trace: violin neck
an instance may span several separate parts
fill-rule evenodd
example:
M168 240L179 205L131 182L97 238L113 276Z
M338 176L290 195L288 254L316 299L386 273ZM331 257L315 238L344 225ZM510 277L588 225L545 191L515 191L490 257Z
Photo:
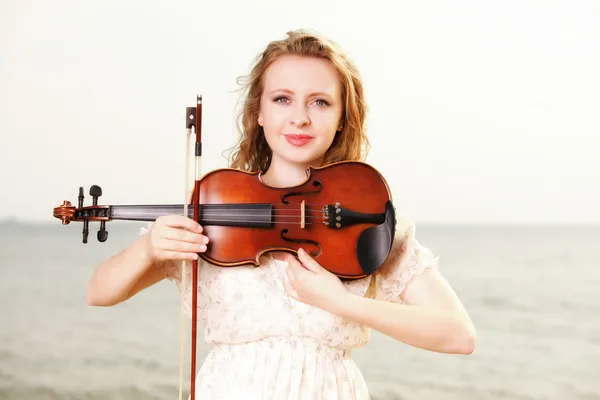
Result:
M111 206L111 218L115 220L142 221L155 221L158 217L166 215L183 215L184 211L184 207L183 204L162 204L160 205L115 205ZM188 217L193 218L193 209L192 205L188 205Z
M199 215L198 222L202 225L207 225L230 226L264 228L272 227L274 218L274 212L272 204L203 204L199 205ZM155 221L158 217L166 215L183 215L184 211L184 204L169 204L167 205L114 205L110 206L110 216L112 220L147 221L151 222ZM194 209L192 205L188 205L187 213L188 217L193 219L194 215Z

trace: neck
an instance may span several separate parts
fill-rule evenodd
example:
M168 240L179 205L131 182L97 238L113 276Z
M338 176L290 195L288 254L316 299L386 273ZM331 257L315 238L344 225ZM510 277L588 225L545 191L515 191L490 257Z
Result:
M261 228L262 227L270 227L273 223L273 218L272 205L267 203L242 203L234 204L201 204L199 208L198 222L202 225L211 225ZM103 209L104 214L114 220L145 221L154 221L159 217L165 215L182 215L184 210L183 204L160 204L156 205L114 205L108 206L108 209ZM193 207L188 204L188 218L194 218Z
M305 181L307 176L306 173L306 169L310 166L316 167L321 165L320 159L319 161L308 163L294 163L280 158L274 155L274 156L268 169L262 176L262 181L266 184L273 187L286 187L295 186Z

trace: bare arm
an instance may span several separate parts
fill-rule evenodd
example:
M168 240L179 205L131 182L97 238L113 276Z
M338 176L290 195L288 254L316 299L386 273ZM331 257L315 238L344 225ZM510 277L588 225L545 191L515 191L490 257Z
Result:
M208 238L201 234L203 228L191 219L180 216L165 216L157 219L152 229L146 234L141 236L128 247L117 254L100 263L94 272L87 286L86 297L87 304L93 306L112 306L127 300L144 289L160 281L165 278L156 264L168 260L197 259L197 253L205 251Z
M287 256L290 267L286 270L290 280L287 289L291 296L301 301L363 324L404 343L427 350L444 353L469 354L473 352L475 341L475 329L472 322L456 294L436 269L429 269L419 276L414 278L404 291L402 296L405 304L394 303L377 299L364 298L350 293L336 276L327 271L305 252L299 251L299 261L290 255Z
M470 354L474 351L476 333L472 322L461 302L451 287L435 268L425 272L414 280L406 289L403 297L405 304L393 303L351 295L340 310L341 314L360 323L367 325L380 332L412 346L441 353Z
M150 257L146 248L148 238L144 235L137 239L133 244L117 254L102 262L95 270L88 284L86 295L87 304L93 306L110 306L115 305L128 299L143 289L160 281L163 277L159 269L155 267L154 261Z

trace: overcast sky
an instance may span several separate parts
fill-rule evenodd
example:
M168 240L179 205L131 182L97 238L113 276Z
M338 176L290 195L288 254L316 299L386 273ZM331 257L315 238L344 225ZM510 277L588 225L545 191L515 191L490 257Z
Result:
M365 82L370 111L368 123L372 149L368 160L388 178L399 211L425 223L600 223L600 145L600 3L593 1L529 1L473 2L453 1L387 2L364 1L276 2L222 1L151 2L145 1L61 2L4 0L0 4L0 188L0 217L52 222L52 209L66 199L76 203L78 187L99 184L105 191L100 203L116 204L181 202L184 195L185 107L194 105L197 92L204 96L204 171L228 165L221 153L233 144L237 136L233 123L237 95L236 77L247 73L252 59L269 41L283 37L288 29L313 28L339 42L357 63Z

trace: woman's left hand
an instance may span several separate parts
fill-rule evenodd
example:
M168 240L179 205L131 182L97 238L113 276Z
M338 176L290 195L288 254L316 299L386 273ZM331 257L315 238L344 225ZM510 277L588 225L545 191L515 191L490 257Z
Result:
M348 305L348 300L352 295L344 286L338 277L325 269L304 250L302 248L298 252L298 259L290 254L286 255L289 266L287 270L289 281L286 287L289 295L302 302L339 315L343 314L344 307Z

